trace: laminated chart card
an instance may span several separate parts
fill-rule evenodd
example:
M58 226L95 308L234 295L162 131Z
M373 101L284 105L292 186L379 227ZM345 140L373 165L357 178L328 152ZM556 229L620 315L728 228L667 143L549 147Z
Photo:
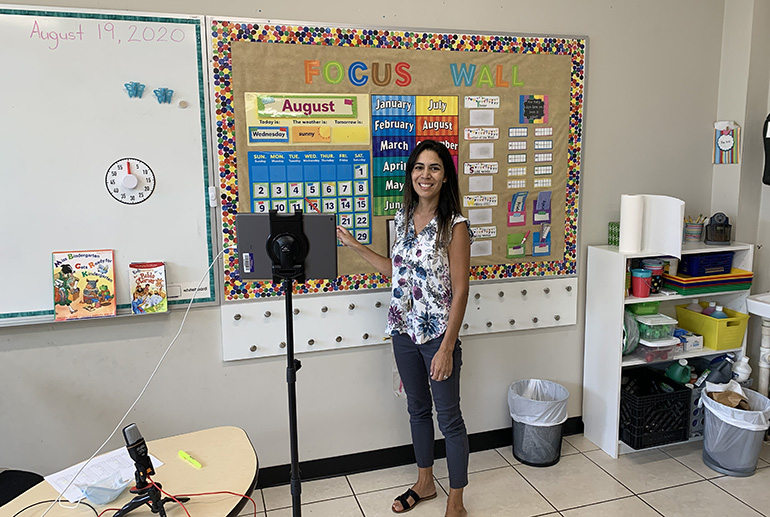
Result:
M312 213L338 214L338 224L350 230L359 242L371 244L371 212L372 204L370 179L370 155L368 151L252 152L248 154L253 213L266 213L274 209L281 213L290 213L296 210Z
M253 146L283 144L287 145L306 144L349 144L368 145L370 138L368 100L366 95L336 95L269 93L246 92L244 96L245 103L246 123L248 127L248 145Z
M394 96L372 95L372 139L374 216L393 216L402 204L403 190L407 160L412 150L423 140L432 139L445 143L457 167L459 141L458 116L458 97L428 96Z

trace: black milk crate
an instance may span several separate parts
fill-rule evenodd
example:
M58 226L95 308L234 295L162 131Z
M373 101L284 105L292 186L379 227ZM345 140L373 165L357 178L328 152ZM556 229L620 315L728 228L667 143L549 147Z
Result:
M701 393L705 387L705 383L699 387L690 388L692 393L691 398L689 420L690 427L689 434L690 438L703 435L705 424L705 414L706 408L702 406L698 408L698 403L701 397Z
M679 266L678 272L695 277L724 274L728 274L731 272L734 252L728 250L728 252L682 255Z
M648 368L636 368L624 373L621 385L620 418L620 439L635 450L688 440L690 431L689 419L692 390Z

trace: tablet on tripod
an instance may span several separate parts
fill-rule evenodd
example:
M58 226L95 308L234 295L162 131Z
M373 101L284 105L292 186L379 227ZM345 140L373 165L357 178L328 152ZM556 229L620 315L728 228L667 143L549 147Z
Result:
M295 278L302 283L306 279L337 279L337 255L336 216L332 214L310 214L297 211L292 214L280 214L272 210L269 214L236 213L236 229L237 235L240 279L248 280L280 281L287 268L299 264L284 264L284 268L278 271L280 238L288 236L293 245L298 247L294 251L301 257L305 269Z

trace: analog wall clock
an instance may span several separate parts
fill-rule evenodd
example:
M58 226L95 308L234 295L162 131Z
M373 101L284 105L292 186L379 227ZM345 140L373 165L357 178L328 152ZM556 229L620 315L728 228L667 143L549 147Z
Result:
M105 185L110 195L116 200L122 203L131 205L140 203L147 200L155 190L155 176L149 165L140 159L132 158L121 158L113 163L107 170L105 178Z

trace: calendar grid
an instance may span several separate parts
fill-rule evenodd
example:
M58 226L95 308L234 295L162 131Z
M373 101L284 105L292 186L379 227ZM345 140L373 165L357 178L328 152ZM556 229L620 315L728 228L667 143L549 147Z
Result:
M257 213L266 213L270 210L276 210L280 213L290 213L296 210L312 213L336 214L338 224L350 230L358 241L364 244L372 244L372 219L370 151L352 151L261 152L248 152L249 176L251 186L252 212Z

